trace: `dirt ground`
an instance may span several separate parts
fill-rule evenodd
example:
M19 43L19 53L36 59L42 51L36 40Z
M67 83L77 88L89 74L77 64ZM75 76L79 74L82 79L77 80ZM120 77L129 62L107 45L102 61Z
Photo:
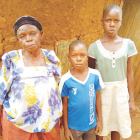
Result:
M140 93L137 97L137 99L135 101L136 109L136 113L135 117L132 118L132 132L133 130L132 135L128 140L140 140ZM61 140L65 140L64 135L64 131L62 128L61 133ZM110 135L106 136L108 137L104 137L104 140L110 140ZM125 140L121 138L120 140Z

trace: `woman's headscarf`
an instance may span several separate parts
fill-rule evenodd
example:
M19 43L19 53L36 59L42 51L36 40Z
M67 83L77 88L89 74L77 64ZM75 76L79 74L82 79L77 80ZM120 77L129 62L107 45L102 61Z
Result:
M14 26L15 35L17 36L17 32L18 28L22 26L23 25L28 24L36 26L40 31L42 30L42 26L41 25L37 19L31 16L23 16L19 18L18 18L15 23Z

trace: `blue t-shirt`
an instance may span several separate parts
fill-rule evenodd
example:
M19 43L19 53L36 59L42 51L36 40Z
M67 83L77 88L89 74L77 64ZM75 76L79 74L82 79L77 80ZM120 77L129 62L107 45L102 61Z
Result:
M68 124L69 128L76 130L87 131L97 125L96 118L96 106L95 108L96 102L96 91L101 89L104 88L104 84L102 80L101 76L98 70L93 69L89 68L89 71L86 79L84 80L86 81L81 81L77 79L71 75L70 71L69 71L64 75L62 77L59 87L61 94L62 97L69 97L68 108Z

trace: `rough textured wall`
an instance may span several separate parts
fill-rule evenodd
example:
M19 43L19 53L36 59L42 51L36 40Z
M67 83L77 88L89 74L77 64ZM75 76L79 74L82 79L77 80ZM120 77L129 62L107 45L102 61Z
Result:
M139 87L140 83L140 53L139 55L140 49L140 37L139 39L140 31L140 7L139 9L140 5L140 0L136 0L130 1L126 0L123 5L123 16L122 25L118 33L119 35L123 37L132 39L134 42L137 48L138 54L133 57L133 70L135 78L134 83L135 93L134 91L135 95L135 99L137 96L139 92L140 94L140 85Z
M88 45L98 39L103 35L103 30L101 24L102 11L107 5L114 4L120 5L122 0L67 0L0 0L0 57L6 52L17 49L21 48L19 45L17 40L14 34L13 26L15 22L18 17L26 15L30 15L36 17L40 22L42 24L44 33L42 42L42 46L43 48L54 49L55 44L57 41L64 40L68 40L74 38L80 39L86 43Z

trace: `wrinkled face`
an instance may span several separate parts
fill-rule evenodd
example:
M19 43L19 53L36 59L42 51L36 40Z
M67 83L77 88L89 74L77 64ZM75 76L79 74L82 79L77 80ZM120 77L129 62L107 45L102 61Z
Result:
M19 41L20 44L23 48L24 49L29 52L32 52L38 49L39 47L40 49L41 38L43 33L44 32L40 31L39 30L36 26L28 24L24 24L26 25L23 25L20 27L19 28L17 31L17 37Z
M86 63L87 63L88 57L86 46L85 46L82 44L76 44L72 46L71 46L69 54L69 58L68 56L70 63L71 61L71 64L73 67L74 68L78 70L79 70L85 67Z
M120 10L113 8L115 9L110 9L106 11L102 20L102 24L104 29L105 34L109 36L113 36L117 34L117 32L119 29L121 25L122 19L122 15L121 11L118 11Z

